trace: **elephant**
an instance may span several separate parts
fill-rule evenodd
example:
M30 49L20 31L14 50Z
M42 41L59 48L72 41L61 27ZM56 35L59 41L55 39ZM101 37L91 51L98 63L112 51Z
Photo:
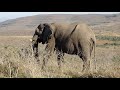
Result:
M71 55L77 55L82 59L83 63L83 67L82 71L89 71L90 67L91 55L94 47L94 59L95 57L96 40L95 35L93 31L87 24L83 23L43 23L39 25L38 26L36 29L32 39L32 43L35 57L38 58L38 43L46 44L46 46L45 51L49 54L44 54L46 55L43 60L43 66L45 66L49 57L50 57L51 53L55 51L56 49L57 54L57 58L58 66L61 67L61 62L64 61L64 57L65 53Z

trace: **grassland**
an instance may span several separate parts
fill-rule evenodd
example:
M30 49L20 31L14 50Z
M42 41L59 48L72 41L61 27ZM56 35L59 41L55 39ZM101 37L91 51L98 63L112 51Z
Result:
M25 17L5 21L0 23L0 77L3 78L77 78L89 78L87 77L95 78L99 77L100 78L110 78L108 77L116 78L120 78L120 14L114 15L67 15L63 14L65 15L40 15ZM80 22L88 24L94 31L97 39L96 56L96 63L92 55L91 66L90 70L91 69L90 73L83 74L82 71L81 73L83 63L81 59L78 56L65 54L64 60L66 61L62 64L62 68L58 69L57 61L56 59L56 55L54 54L52 55L47 64L47 66L45 70L41 70L41 67L43 58L43 54L45 46L46 45L39 44L39 54L40 64L38 64L32 55L30 39L34 33L35 28L41 23L45 23L46 22L72 22L70 23L76 22ZM96 70L95 67L95 62L96 64Z
M52 55L47 64L47 66L45 70L41 70L41 67L43 58L43 54L45 46L46 45L39 44L39 54L40 64L38 64L32 55L31 46L30 47L31 44L29 40L32 36L0 36L0 77L3 78L77 78L89 78L87 77L96 78L108 78L110 77L115 78L119 78L120 76L120 37L113 36L109 36L97 35L96 38L97 38L96 57L96 64L97 68L95 70L95 62L93 58L92 57L91 64L91 72L83 75L82 71L81 73L83 61L78 57L79 56L65 54L65 58L64 56L65 61L62 65L62 69L58 69L57 61L56 59L56 55L54 54Z

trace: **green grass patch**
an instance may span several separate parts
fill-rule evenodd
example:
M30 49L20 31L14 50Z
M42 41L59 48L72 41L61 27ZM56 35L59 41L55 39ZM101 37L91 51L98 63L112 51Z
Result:
M114 42L116 43L106 43L102 45L96 45L97 47L108 48L110 46L120 46L120 43Z
M100 35L96 36L96 39L100 40L104 40L115 41L120 41L120 37L116 36L105 36Z
M120 63L120 56L113 56L112 61L119 63Z

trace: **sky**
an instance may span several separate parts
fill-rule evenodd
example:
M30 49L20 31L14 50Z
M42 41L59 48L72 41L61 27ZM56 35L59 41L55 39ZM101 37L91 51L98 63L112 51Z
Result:
M120 12L0 12L0 22L10 19L13 19L21 17L30 16L42 14L116 14L120 13Z

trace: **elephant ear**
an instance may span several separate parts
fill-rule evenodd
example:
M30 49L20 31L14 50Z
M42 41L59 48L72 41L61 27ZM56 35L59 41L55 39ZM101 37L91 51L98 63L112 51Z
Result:
M52 33L52 29L50 24L46 23L42 25L44 25L44 27L43 32L45 36L50 36Z
M43 33L42 31L43 43L44 43L48 41L48 39L50 39L51 34L52 36L52 28L49 26L51 25L46 23L42 25L44 25Z

